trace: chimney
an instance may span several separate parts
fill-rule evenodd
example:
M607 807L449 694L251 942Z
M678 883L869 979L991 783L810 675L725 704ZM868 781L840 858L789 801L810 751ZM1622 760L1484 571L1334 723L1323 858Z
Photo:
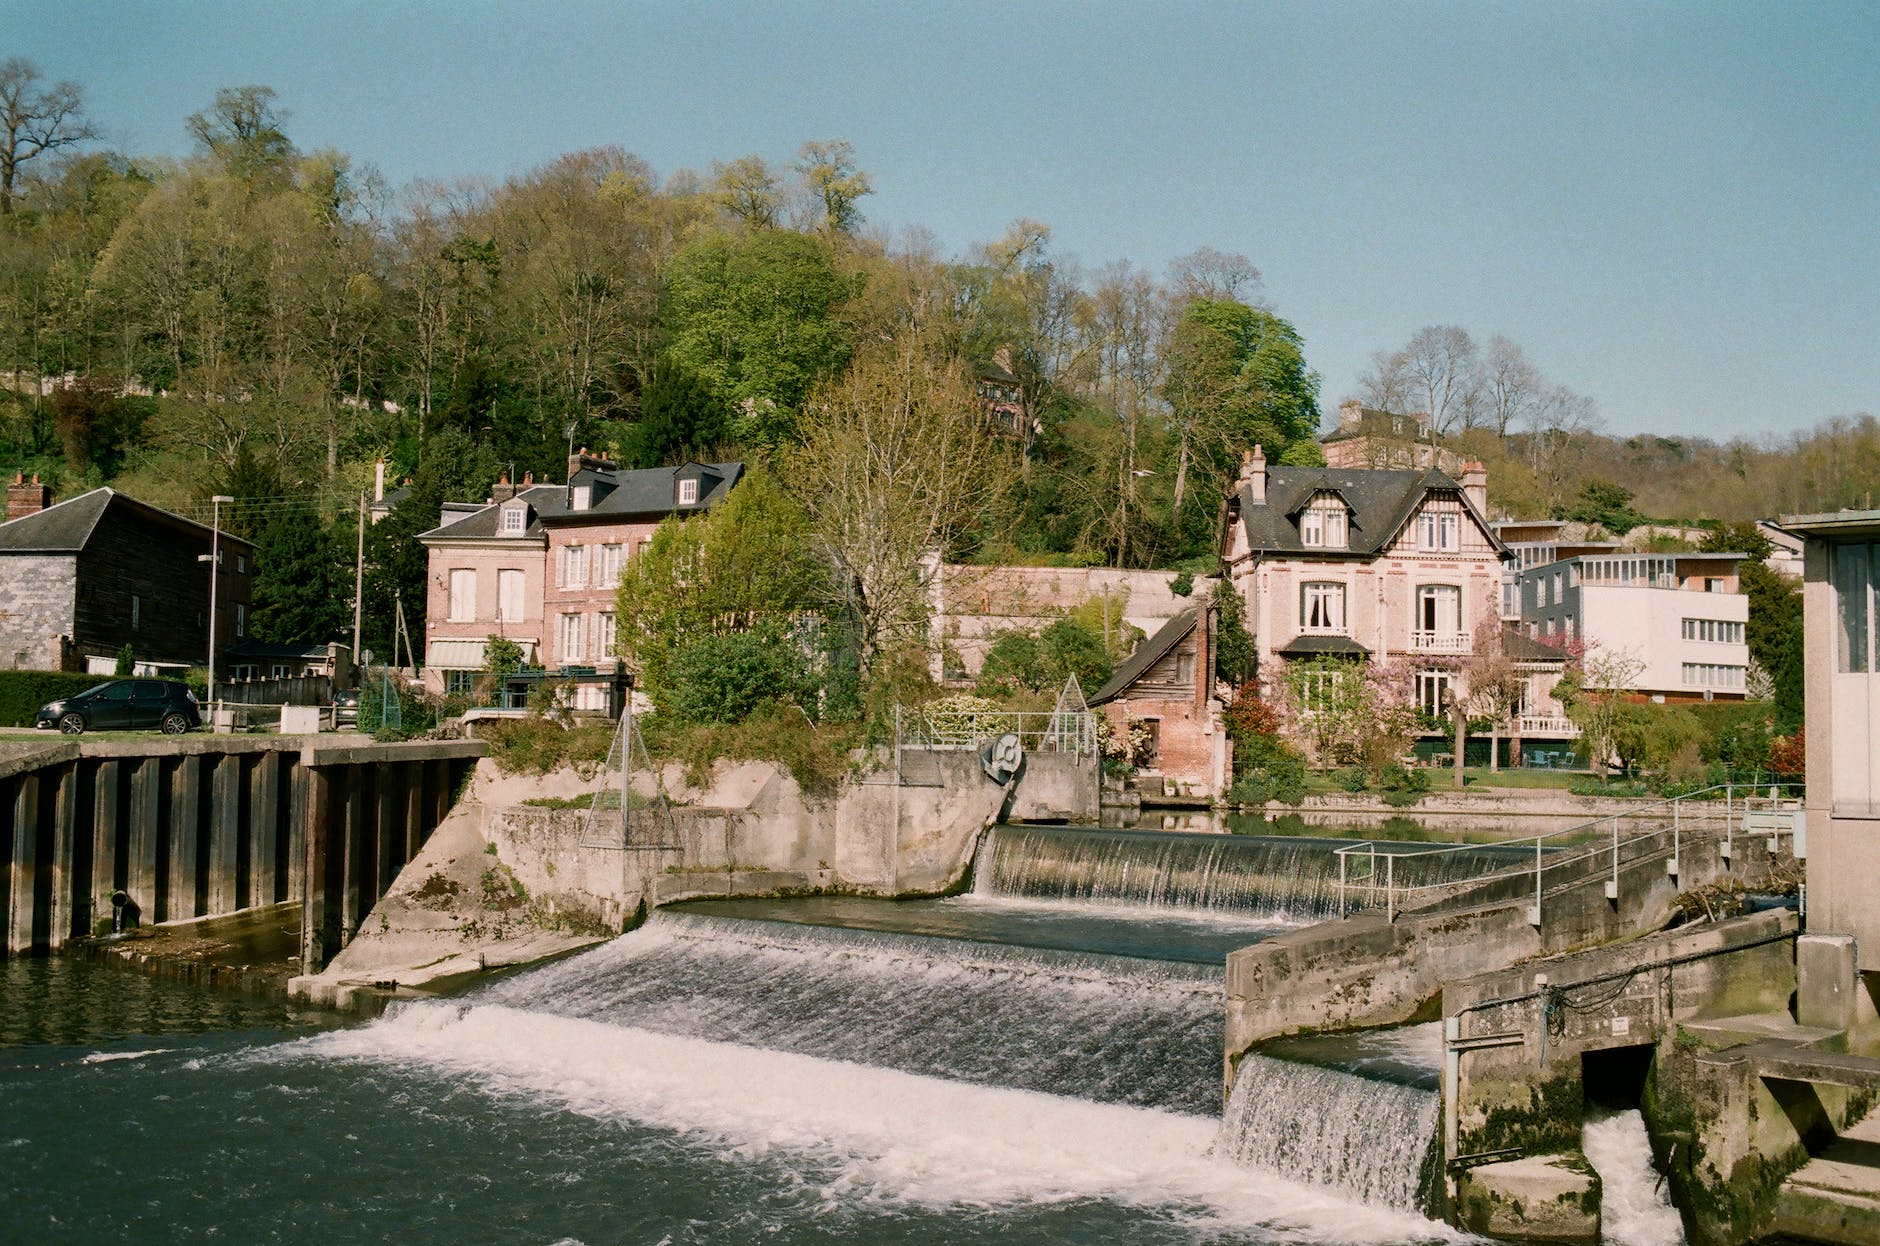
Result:
M506 471L500 476L499 481L493 488L490 497L491 503L501 503L509 500L517 494L517 487L511 483L509 475Z
M522 484L525 488L534 485L532 470L525 472Z
M1354 429L1362 422L1363 414L1363 407L1361 401L1356 399L1348 399L1340 403L1339 409L1341 429Z
M1248 489L1251 502L1256 505L1265 505L1267 501L1267 466L1262 445L1256 445L1252 450L1245 453L1240 472L1240 481Z
M385 461L381 458L376 463L375 474L374 501L382 501L385 493Z
M42 484L36 472L28 483L22 474L16 473L16 481L7 487L7 508L6 519L9 521L37 513L51 505L51 490L49 485Z
M591 454L588 448L584 446L576 453L568 456L568 467L567 482L572 483L573 477L584 469L597 471L610 472L616 470L616 464L598 455Z
M1478 460L1471 459L1463 462L1460 479L1463 494L1480 515L1486 518L1488 513L1486 492L1487 476L1485 465Z

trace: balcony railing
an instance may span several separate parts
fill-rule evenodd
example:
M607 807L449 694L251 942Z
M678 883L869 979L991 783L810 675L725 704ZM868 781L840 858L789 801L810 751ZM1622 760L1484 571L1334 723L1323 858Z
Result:
M1523 736L1553 736L1565 738L1577 738L1581 732L1580 727L1570 719L1558 716L1523 714L1518 719L1520 731Z
M1449 654L1468 654L1473 652L1472 635L1467 632L1456 632L1413 630L1411 635L1412 647L1415 652Z

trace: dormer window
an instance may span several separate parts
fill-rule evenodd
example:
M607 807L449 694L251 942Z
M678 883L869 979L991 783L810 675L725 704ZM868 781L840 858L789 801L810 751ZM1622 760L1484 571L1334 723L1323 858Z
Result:
M499 532L506 536L520 536L526 531L528 520L528 510L526 505L513 505L502 509Z
M698 500L699 482L697 478L689 478L678 481L678 505L695 505Z
M1315 548L1342 549L1348 547L1348 514L1344 502L1335 496L1323 494L1314 499L1301 515L1300 530L1301 541L1304 546Z

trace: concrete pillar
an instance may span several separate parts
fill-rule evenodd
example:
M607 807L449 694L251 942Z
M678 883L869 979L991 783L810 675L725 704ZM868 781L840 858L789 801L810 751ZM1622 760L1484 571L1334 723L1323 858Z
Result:
M298 898L305 894L305 873L311 829L309 796L311 770L298 755L288 754L283 758L283 768L277 778L286 831L282 844L287 864L285 897Z
M203 851L200 833L201 783L202 758L186 754L179 757L170 777L168 883L164 910L158 920L173 921L204 915L197 886Z
M375 767L376 809L373 821L377 864L367 910L390 886L402 864L405 833L402 823L405 804L404 793L412 766L387 764Z
M126 836L127 854L124 889L140 910L140 920L147 922L158 920L163 881L161 850L163 838L164 807L161 797L162 759L148 756L133 763L130 777L129 825Z
M247 894L250 904L259 906L273 903L282 898L276 889L280 861L281 793L282 754L270 752L260 756L247 774L247 834L250 844Z
M49 867L51 876L48 946L54 949L64 946L75 932L75 896L86 896L89 891L88 882L77 877L78 829L77 809L81 799L79 765L76 761L68 761L45 773L45 781L54 783L53 821Z
M244 757L240 754L228 753L214 758L211 762L213 784L208 862L207 911L211 915L222 915L234 912L248 903L246 882L241 873L241 840L247 829L243 824L241 801Z
M124 833L128 828L121 808L123 763L116 759L105 759L99 762L93 775L90 889L90 920L93 924L112 915L111 894L119 887L124 865L119 846L127 842Z
M337 829L342 841L332 846L331 852L343 862L339 916L342 941L349 940L356 931L365 914L364 894L374 862L369 841L362 766L329 767L339 788L333 799L343 815Z
M1852 1030L1856 1022L1859 986L1855 970L1856 939L1850 934L1802 934L1796 940L1797 990L1796 1019L1803 1026L1822 1027L1845 1033Z
M400 867L414 859L421 848L429 829L426 824L426 790L430 769L428 763L416 763L402 767L404 803L403 814L403 851Z
M38 861L38 776L30 771L17 777L13 782L10 834L11 841L10 878L5 934L5 951L10 954L30 951L33 946L35 892Z
M320 972L338 946L336 934L330 930L337 915L331 912L335 898L328 888L327 865L329 838L328 828L332 801L330 768L316 769L303 762L299 769L306 796L300 870L302 905L302 973L309 975Z

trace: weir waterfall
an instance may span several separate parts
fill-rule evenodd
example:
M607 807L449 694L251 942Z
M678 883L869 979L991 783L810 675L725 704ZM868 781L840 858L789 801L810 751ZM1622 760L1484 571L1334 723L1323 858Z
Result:
M175 1040L61 1065L60 1077L122 1104L140 1079L167 1078L159 1109L127 1126L128 1139L199 1129L191 1115L215 1103L236 1123L228 1157L291 1187L300 1148L370 1172L361 1135L422 1149L464 1169L454 1213L496 1216L497 1190L527 1206L528 1240L730 1242L779 1233L781 1240L925 1241L1072 1240L1409 1243L1455 1236L1422 1213L1435 1095L1420 1082L1424 1034L1405 1031L1407 1075L1374 1076L1362 1059L1250 1057L1223 1113L1224 952L1325 913L1337 867L1320 841L998 827L981 847L974 890L945 900L699 901L656 911L641 928L577 956L501 979L450 1000L400 1002L380 1021L298 1037ZM376 1232L423 1235L439 1213L384 1181L367 1198ZM30 1092L13 1135L58 1163L59 1147L36 1136ZM227 1236L256 1228L239 1208L204 1210ZM97 1198L67 1154L76 1197ZM311 1240L287 1216L280 1239ZM0 1092L26 1090L8 1073Z

